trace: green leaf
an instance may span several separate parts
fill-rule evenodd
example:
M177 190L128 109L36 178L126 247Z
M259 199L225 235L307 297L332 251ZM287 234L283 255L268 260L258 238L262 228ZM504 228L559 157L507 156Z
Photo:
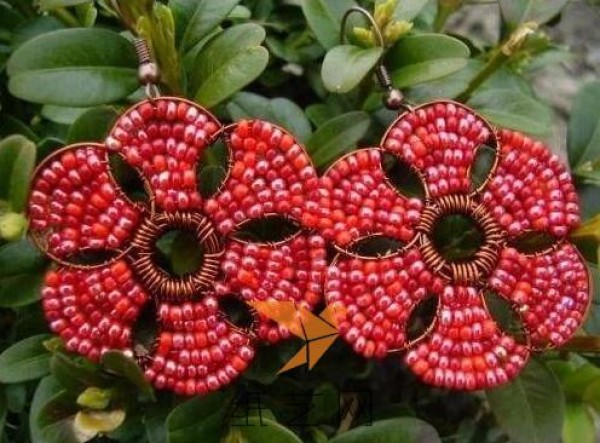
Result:
M586 162L598 159L600 156L600 108L598 104L600 101L600 82L593 82L581 88L574 100L569 121L568 136L568 151L570 164L573 168L577 168Z
M37 425L40 429L41 437L41 441L49 443L80 443L87 440L84 435L78 435L74 427L74 420L77 409L74 396L64 391L60 391L43 404L37 416Z
M316 36L319 42L327 49L334 47L340 43L340 31L342 19L347 10L357 4L352 0L301 0L301 7L308 24Z
M546 23L556 16L568 4L570 0L499 0L499 5L503 19L510 29L514 29L520 24L529 21L533 21L539 24Z
M154 390L145 377L143 372L133 359L129 358L119 351L109 351L104 353L101 359L101 363L103 368L108 371L129 380L142 394L152 398L154 397Z
M517 90L503 89L493 89L481 92L473 96L468 102L468 104L496 125L510 129L521 131L530 134L540 136L547 135L552 126L553 116L551 109L546 105L535 99Z
M38 103L75 107L83 107L112 102L126 97L138 88L137 71L137 59L132 44L115 32L102 29L69 29L56 31L44 34L28 41L17 49L8 61L9 89L12 94L22 99Z
M104 105L89 109L79 116L71 126L68 133L67 138L68 143L74 143L97 140L102 140L107 134L115 120L118 114L114 107Z
M532 359L519 377L509 384L486 392L487 397L493 412L502 428L515 443L551 443L559 441L563 423L565 408L564 397L559 383L552 371L545 364Z
M34 143L30 141L22 135L14 135L3 139L0 143L0 197L9 201L14 212L20 212L24 210L29 190L30 179L35 165L36 153L36 147Z
M245 118L257 118L273 122L278 124L285 128L299 140L304 142L309 138L312 133L310 124L301 108L289 99L283 98L279 98L269 99L256 94L245 92L240 92L234 96L232 100L227 104L227 109L232 119L237 120Z
M42 274L29 275L25 274L6 278L0 280L0 307L11 307L11 308L29 305L39 300L43 278Z
M248 418L248 426L242 426L238 428L246 443L262 443L266 442L273 443L302 443L302 441L294 432L282 425L274 421L267 418L253 417Z
M50 443L44 436L44 431L41 427L38 420L43 407L48 403L48 401L61 392L63 388L58 381L51 376L47 376L41 380L36 389L32 401L29 416L29 428L32 441L36 443Z
M54 9L73 6L85 3L90 2L90 0L38 0L36 4L38 8L42 11L49 11Z
M370 118L367 113L360 111L354 111L339 116L327 122L319 128L307 142L307 148L315 165L321 167L347 151L355 147L360 140L364 137L368 130L370 125Z
M322 67L322 76L324 85L329 92L342 93L349 92L357 86L371 71L376 66L382 55L383 49L379 47L365 49L357 46L349 45L344 45L335 47L326 54Z
M47 334L43 334L28 338L16 343L0 354L0 382L5 383L18 383L24 381L40 378L49 373L49 363L51 356L42 343L53 336Z
M399 0L394 11L393 18L398 21L410 21L414 19L421 11L425 7L429 0ZM387 0L378 0L377 3L382 3Z
M362 443L366 442L389 443L442 443L435 429L427 423L421 420L413 418L396 418L374 422L371 426L361 426L348 432L335 437L329 443Z
M203 39L212 33L215 29L230 13L239 2L239 0L170 0L169 6L173 12L176 26L176 41L180 49L185 52L191 49Z
M62 352L55 352L50 361L50 369L54 377L67 389L73 392L79 392L91 386L102 387L108 386L110 381L107 376L101 373L99 367L83 357L78 356L68 355Z
M166 421L168 436L168 443L183 443L199 441L214 442L220 441L223 431L223 424L227 410L230 405L231 399L231 395L226 392L218 392L205 396L199 396L187 401L176 408L169 414Z
M14 276L29 273L40 269L45 263L44 257L38 249L27 239L24 239L19 241L10 243L0 247L0 278Z
M49 105L45 105L41 111L42 116L53 122L66 125L70 125L71 124L84 113L87 111L87 108L65 107L61 106Z
M563 387L563 391L567 399L568 400L581 401L588 387L592 385L595 382L600 381L600 369L591 364L584 364L576 369L574 372L566 376L562 382Z
M193 83L199 85L194 98L205 107L212 107L223 101L250 83L260 75L266 67L269 59L268 51L260 45L265 37L265 31L261 26L253 24L242 24L228 29L209 42L199 53L195 63L196 69Z
M562 432L563 443L596 443L596 431L593 417L585 404L569 403L566 405L565 416L565 421Z
M470 53L469 49L464 43L457 39L449 36L438 34L417 34L403 38L391 48L387 57L391 62L390 67L395 88L402 88L444 77L460 70L466 66Z

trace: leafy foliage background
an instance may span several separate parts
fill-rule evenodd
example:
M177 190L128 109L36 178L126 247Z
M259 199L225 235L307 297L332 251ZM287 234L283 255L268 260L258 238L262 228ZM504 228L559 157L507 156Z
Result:
M294 342L262 350L252 368L234 387L208 397L185 399L151 389L134 362L117 353L108 353L97 366L65 351L59 340L49 335L39 303L41 278L49 263L26 238L25 204L33 167L52 151L68 143L102 139L119 111L143 96L136 77L137 61L129 40L136 33L147 38L163 73L162 91L190 98L213 110L224 121L254 116L271 120L289 129L304 143L321 170L345 151L376 142L395 115L381 106L381 91L370 74L383 49L374 46L368 25L354 16L346 46L339 43L340 20L345 10L356 4L354 0L121 0L115 5L105 0L0 0L0 349L0 437L3 441L65 443L86 441L159 442L311 442L502 443L592 443L598 440L597 420L600 409L600 359L598 295L577 346L546 354L531 363L518 379L504 388L468 394L437 390L419 384L393 357L382 363L363 362L338 342L311 373L300 369L277 378L276 372L301 344ZM395 85L402 88L412 102L444 97L463 100L495 123L548 139L556 116L544 97L537 97L531 85L536 75L573 55L551 40L545 31L559 23L568 0L497 0L495 12L502 18L495 43L489 46L468 35L456 35L446 27L447 20L465 8L478 8L475 0L401 0L397 3L376 1L386 23L387 61ZM586 222L572 237L586 257L596 282L600 229L600 81L584 85L573 101L568 130L568 160L577 178ZM229 415L240 392L260 392L261 408L251 405L246 426L235 426ZM222 155L205 157L200 177L207 193L224 175ZM166 244L163 253L176 269L189 261L189 251ZM371 415L345 407L356 403L360 392L371 392ZM358 3L372 10L376 2L365 0ZM123 184L128 182L128 171L118 172Z

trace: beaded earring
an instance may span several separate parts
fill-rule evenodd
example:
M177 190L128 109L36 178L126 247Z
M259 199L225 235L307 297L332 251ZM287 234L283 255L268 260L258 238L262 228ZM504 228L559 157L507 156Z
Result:
M318 176L307 154L290 134L278 126L259 120L241 121L225 127L204 108L182 98L159 96L159 73L143 40L134 41L140 62L139 76L148 98L122 112L103 144L85 143L65 147L47 157L36 170L29 201L30 236L58 265L46 275L42 296L43 308L51 330L63 338L66 349L98 361L106 350L117 349L137 359L154 387L187 395L204 394L228 384L244 372L254 357L256 341L260 339L274 343L289 336L290 331L252 313L254 321L245 328L233 323L224 313L221 302L230 296L243 301L290 300L310 309L320 300L326 263L325 241L321 236L304 230L278 243L251 242L236 237L236 230L248 221L275 215L288 218L299 225L305 206L305 198L318 184ZM190 232L203 250L202 262L196 271L182 276L167 274L157 261L156 242L165 232L177 229ZM219 190L211 198L203 198L198 191L197 165L204 151L223 137L229 151L229 171ZM112 153L137 171L150 197L148 203L132 202L120 188L110 170L109 157ZM158 332L151 346L145 347L135 341L134 328L143 309L153 306ZM110 254L110 258L99 264L84 265L76 259L87 252Z
M357 150L339 159L325 172L318 190L311 194L303 220L305 225L316 230L340 251L328 270L324 286L326 302L337 307L340 334L357 353L367 358L382 358L391 353L403 351L404 363L424 382L449 389L470 390L495 387L513 379L526 364L532 352L563 345L581 326L590 303L590 277L583 258L568 240L568 235L580 222L578 198L571 176L560 160L541 143L517 132L496 128L467 106L446 99L413 107L405 102L400 91L394 89L384 66L380 64L376 73L387 93L386 106L403 112L390 126L377 147ZM480 247L467 260L450 260L443 255L434 242L434 231L439 222L451 214L460 214L471 220L482 234ZM391 155L411 169L424 185L424 199L407 198L387 178L382 165L383 154ZM484 294L492 291L510 305L522 324L524 339L519 340L500 329L486 305ZM408 337L411 316L417 307L432 297L437 299L437 311L431 325L419 338ZM404 244L399 251L376 256L360 255L355 246L365 239L384 235ZM483 184L475 185L471 176L477 154L484 144L495 148L495 160ZM518 250L515 241L530 233L542 233L551 237L554 244L541 252L529 253ZM372 16L364 9L356 7L346 13L359 12L370 20L382 46L383 39Z

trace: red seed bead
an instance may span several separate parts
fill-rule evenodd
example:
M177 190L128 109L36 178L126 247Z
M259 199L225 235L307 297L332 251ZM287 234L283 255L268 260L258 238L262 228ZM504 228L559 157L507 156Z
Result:
M477 149L491 137L493 132L486 122L465 106L455 103L438 103L420 106L411 112L407 112L394 122L381 143L384 150L397 155L405 162L420 172L424 178L431 197L438 197L454 193L470 192L471 183L469 171L474 161Z
M550 346L560 346L570 339L582 324L591 301L588 270L583 260L574 246L569 244L563 244L558 248L539 255L530 256L519 252L515 249L509 248L502 251L497 268L489 279L490 287L500 295L518 306L525 328L530 332L532 344L540 349Z
M199 395L216 390L230 383L246 369L254 356L254 351L250 344L250 339L234 330L219 317L217 300L210 294L200 302L186 302L180 306L167 303L161 304L158 309L161 330L157 347L145 371L146 377L159 389L170 388L180 395ZM207 339L207 334L213 334L220 331L218 343L211 345ZM175 374L177 379L171 387L164 381Z
M429 335L407 353L404 360L414 373L425 382L435 386L450 389L470 390L487 389L500 385L515 377L525 365L529 357L529 350L524 346L519 344L512 338L501 333L485 307L481 293L472 287L454 286L446 286L440 295L438 311L438 319Z
M206 214L214 220L217 229L224 234L228 234L244 220L259 218L267 214L281 214L299 220L304 210L306 195L318 186L317 174L306 152L295 140L282 129L270 123L258 120L244 120L237 123L228 140L232 168L219 193L205 202L204 209Z
M50 328L64 339L68 350L84 355L93 360L97 360L103 353L110 349L118 349L132 355L131 329L142 307L148 301L148 296L140 286L136 284L129 266L123 261L117 261L111 265L89 270L76 270L65 268L48 272L45 278L45 284L42 290L42 303ZM114 285L114 281L120 281L119 287Z
M418 249L412 249L401 254L382 258L361 258L343 257L329 268L325 282L325 296L327 303L333 305L338 314L337 319L341 336L353 346L355 351L368 358L372 357L383 358L389 350L403 348L408 344L407 325L411 310L427 297L434 286L430 285L423 286L418 282L424 273L429 276L425 280L433 282L434 277L422 262L422 257ZM405 271L416 263L422 264L418 273L413 276Z
M221 267L224 275L223 284L219 286L218 291L221 295L238 294L246 301L260 300L294 301L311 311L321 298L323 280L327 264L327 253L324 240L321 236L299 233L289 239L276 244L257 244L232 241L226 249ZM290 332L267 319L262 319L258 331L259 338L274 343L288 336Z
M506 229L511 237L516 237L530 230L545 232L557 237L563 238L580 224L578 197L571 176L556 154L552 154L542 143L529 138L517 132L504 130L499 133L500 148L498 168L482 194L481 199L501 225Z
M106 142L107 148L120 152L131 165L140 169L149 184L158 205L165 211L196 209L201 207L202 199L197 189L196 166L204 150L220 127L214 117L202 109L182 99L166 98L157 98L152 104L146 102L129 110L118 119Z
M344 247L348 246L352 241L370 234L381 234L407 243L415 237L415 226L419 223L423 203L417 199L409 199L402 196L389 183L382 168L380 151L376 149L363 149L342 158L331 167L321 179L318 187L309 196L302 215L302 221L304 225L319 231L326 239Z
M139 222L139 215L132 203L127 200L125 196L118 192L109 172L107 154L100 145L89 144L88 146L74 148L51 156L44 161L33 181L32 194L29 204L29 214L31 221L31 230L44 237L48 245L48 252L58 258L65 259L83 249L105 250L120 248L130 240ZM87 173L91 168L94 173Z

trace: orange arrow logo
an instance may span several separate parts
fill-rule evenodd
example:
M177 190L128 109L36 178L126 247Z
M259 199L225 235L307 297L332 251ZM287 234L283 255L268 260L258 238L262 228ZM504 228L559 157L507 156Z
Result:
M298 306L294 301L256 301L248 302L256 311L285 327L293 334L307 342L278 373L282 373L288 371L304 364L308 364L308 368L312 369L324 354L335 341L339 334L337 319L342 315L341 308L330 305L318 316L303 307Z

